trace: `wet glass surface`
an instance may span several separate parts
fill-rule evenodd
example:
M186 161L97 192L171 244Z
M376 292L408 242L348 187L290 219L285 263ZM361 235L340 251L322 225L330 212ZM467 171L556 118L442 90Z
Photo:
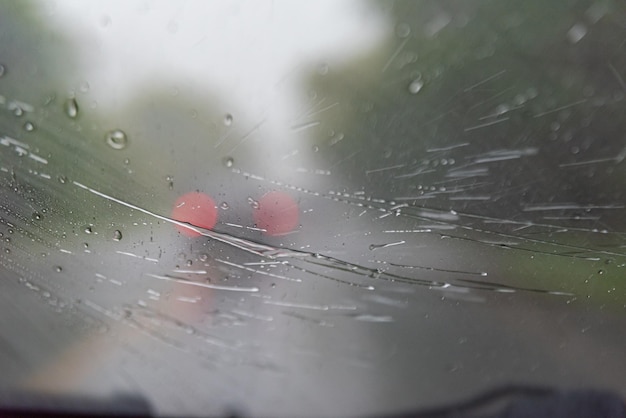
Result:
M405 411L451 402L500 385L519 384L610 389L626 397L623 371L626 367L625 214L626 9L620 2L580 0L510 2L490 1L358 2L112 2L0 3L0 388L38 393L105 397L121 393L145 397L156 414L217 415L233 410L254 416L357 416Z

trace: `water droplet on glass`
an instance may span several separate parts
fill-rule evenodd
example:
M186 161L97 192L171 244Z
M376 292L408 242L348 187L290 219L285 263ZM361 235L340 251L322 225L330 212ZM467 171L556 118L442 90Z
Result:
M36 212L32 215L33 220L40 220L42 219L42 215L40 213Z
M416 62L418 58L418 54L412 51L407 51L404 55L403 59L406 64L416 63L414 62Z
M111 25L112 21L111 17L107 15L103 15L100 19L100 25L103 27L107 27Z
M201 262L205 262L208 258L208 255L204 253L202 253L201 255L200 253L199 259Z
M67 100L64 104L64 110L67 116L68 116L73 119L77 117L78 115L79 108L77 102L74 98L72 98Z
M56 266L55 265L54 270L59 273L63 271L61 270L63 270L61 266Z
M258 209L260 206L259 202L252 198L253 197L248 197L247 201L253 209Z
M408 37L411 32L411 29L409 25L405 23L401 23L397 25L396 29L396 33L399 38L404 38Z
M230 114L226 114L224 118L224 124L227 126L231 126L233 122L233 116Z
M57 180L60 182L58 183L65 184L67 182L67 178L68 177L64 176L61 175L57 177Z
M92 234L93 232L93 230L91 226L87 226L84 228L84 232L87 234Z
M122 238L122 232L119 230L115 230L113 233L113 240L116 241L120 241Z
M117 129L108 132L105 137L107 145L116 150L120 150L126 147L128 140L126 135L124 131Z
M80 87L80 91L83 93L85 93L89 91L90 89L90 84L87 82L85 81L81 83Z
M18 106L14 108L14 115L18 117L22 116L24 112L22 108Z
M587 29L585 25L578 23L571 27L570 29L567 33L567 39L573 44L578 43L587 33Z
M35 128L34 124L32 122L26 121L24 125L24 129L28 132L32 132Z
M223 160L223 164L227 167L229 168L233 166L234 164L234 159L231 157L225 157Z
M229 208L229 204L227 202L224 202L220 203L220 208L224 210L228 210Z
M186 265L187 267L191 267L193 265L193 261L189 259L189 260L186 261Z
M419 78L414 80L409 84L409 85L408 89L411 94L416 94L421 90L424 85L424 82Z
M3 77L6 71L6 69L4 65L0 64L0 78Z
M505 104L499 104L495 109L495 114L498 116L502 115L510 111L510 109L509 105Z
M520 106L524 104L527 100L527 97L523 94L519 94L514 97L513 101L516 106Z

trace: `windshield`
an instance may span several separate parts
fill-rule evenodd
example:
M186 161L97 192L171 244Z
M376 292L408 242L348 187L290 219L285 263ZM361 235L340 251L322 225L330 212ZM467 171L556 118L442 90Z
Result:
M0 388L25 393L106 399L121 394L144 398L156 415L216 416L231 411L250 416L358 416L394 413L450 403L498 386L516 384L609 390L626 397L626 356L625 214L626 8L611 0L448 1L242 2L106 1L6 2L0 6Z

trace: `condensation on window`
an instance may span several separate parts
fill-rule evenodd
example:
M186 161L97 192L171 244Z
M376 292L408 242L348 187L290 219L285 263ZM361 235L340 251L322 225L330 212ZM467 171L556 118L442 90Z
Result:
M107 398L119 394L143 398L156 414L204 416L233 412L255 416L358 416L400 412L454 402L484 390L509 384L610 389L625 397L626 293L625 211L626 9L618 2L600 0L526 1L432 1L412 2L78 2L0 2L0 387L28 393Z

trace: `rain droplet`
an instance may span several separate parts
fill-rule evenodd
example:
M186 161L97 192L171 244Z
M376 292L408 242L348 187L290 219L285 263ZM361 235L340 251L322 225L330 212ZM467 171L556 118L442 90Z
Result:
M103 27L107 27L111 25L112 21L111 17L107 15L103 15L100 19L100 25Z
M22 108L18 106L14 108L14 115L18 117L22 116L24 112Z
M523 94L519 94L514 97L513 101L516 106L520 106L524 104L527 100L527 97Z
M91 226L87 226L84 228L84 232L87 234L92 234L93 232L93 230Z
M117 129L108 132L105 137L107 145L116 150L120 150L126 147L128 140L125 132L119 129Z
M60 182L58 183L65 184L67 182L67 178L68 177L64 176L61 175L57 177L57 180Z
M318 66L317 70L318 74L323 75L329 74L328 73L329 69L329 65L326 63L322 63Z
M233 116L230 114L226 114L224 118L224 124L227 126L231 126L233 122Z
M404 61L406 64L410 64L416 62L418 58L418 54L412 51L409 51L404 54Z
M228 210L229 208L229 204L227 202L223 202L220 204L220 208L224 210Z
M247 201L253 209L259 209L260 205L258 201L257 201L251 197L248 197Z
M4 65L0 64L0 78L3 77L6 71L6 69Z
M500 104L495 108L495 112L496 116L499 116L504 114L510 111L510 106L507 104L502 103L504 104Z
M411 94L416 94L420 92L424 85L424 82L419 78L417 79L413 80L409 85L408 89Z
M234 163L234 159L231 157L226 157L223 159L223 163L227 168L233 167Z
M63 271L63 268L60 266L56 266L55 265L54 270L59 273Z
M191 267L193 265L193 261L189 259L189 260L186 261L186 265L187 267Z
M119 230L115 230L113 233L113 240L116 241L120 241L122 238L122 232Z
M40 220L42 219L42 215L40 213L36 212L34 214L33 212L32 219L35 220Z
M77 101L73 98L69 98L64 104L64 110L67 115L68 116L73 119L77 117L79 109Z
M570 29L567 33L567 39L573 44L578 43L587 33L587 29L585 25L578 23L573 26Z
M204 253L202 253L201 255L200 253L199 259L202 263L203 262L207 261L208 257L208 255Z
M32 132L35 128L34 124L32 122L28 121L24 123L24 129L28 132Z
M396 33L399 38L404 38L408 37L411 32L411 29L409 25L405 23L401 23L397 25L396 29Z

